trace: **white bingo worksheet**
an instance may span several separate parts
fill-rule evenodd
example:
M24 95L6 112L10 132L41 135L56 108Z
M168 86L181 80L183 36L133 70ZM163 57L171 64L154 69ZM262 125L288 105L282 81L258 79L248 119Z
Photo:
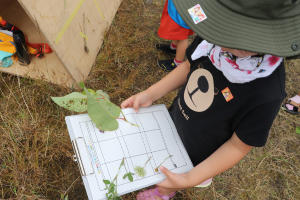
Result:
M122 110L127 120L139 126L134 126L124 120L118 119L119 125L119 129L115 131L107 131L103 132L98 129L87 114L70 116L66 117L66 121L76 157L82 176L89 200L99 200L106 199L106 195L105 185L102 180L108 180L112 181L118 172L120 165L124 157L124 165L119 173L117 181L117 190L120 195L128 193L163 181L165 177L160 171L156 172L155 168L168 157L171 156L162 165L175 173L180 173L187 172L193 168L193 166L177 132L165 104L151 106L146 108L141 108L136 114L132 108ZM133 182L129 182L128 178L123 179L124 174L126 174L126 170L134 173L134 167L139 166L143 167L146 162L151 157L145 167L146 173L145 177L139 177L133 174Z

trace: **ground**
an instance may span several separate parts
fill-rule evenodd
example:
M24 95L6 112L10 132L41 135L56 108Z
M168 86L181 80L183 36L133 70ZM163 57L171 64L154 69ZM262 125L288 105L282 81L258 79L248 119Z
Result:
M58 106L51 100L50 96L63 96L74 91L82 91L78 89L65 88L42 81L27 79L0 73L0 177L0 199L64 199L81 200L87 197L77 164L72 161L73 151L66 125L64 120L65 116L76 114ZM103 46L100 51L93 68L85 84L88 88L104 90L111 96L111 101L118 105L125 99L132 95L144 90L167 74L158 68L156 63L158 59L169 58L169 56L155 50L155 44L164 41L158 37L157 31L164 2L163 0L123 0L111 27L106 34ZM264 148L254 148L244 159L231 169L215 177L211 186L204 189L196 188L186 189L179 192L174 199L286 199L300 199L300 134L296 134L296 127L300 127L299 116L292 116L281 109L270 132L269 140ZM300 88L300 60L296 61L286 61L286 90L289 97L295 95ZM177 90L155 102L155 104L165 103L169 107L176 94ZM139 191L122 196L124 200L133 200Z

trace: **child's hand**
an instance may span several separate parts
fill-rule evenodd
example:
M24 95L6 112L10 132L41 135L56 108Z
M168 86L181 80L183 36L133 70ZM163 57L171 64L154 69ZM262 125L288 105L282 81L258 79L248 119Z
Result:
M190 187L188 183L187 174L188 173L183 173L179 174L173 173L164 167L162 166L159 168L162 173L167 177L164 181L156 185L163 188L174 189L178 190L181 189L185 188Z
M122 101L121 107L122 109L127 108L134 108L135 112L137 112L139 111L139 107L147 107L151 105L153 101L153 95L147 90L146 90L142 92L130 97L123 102Z

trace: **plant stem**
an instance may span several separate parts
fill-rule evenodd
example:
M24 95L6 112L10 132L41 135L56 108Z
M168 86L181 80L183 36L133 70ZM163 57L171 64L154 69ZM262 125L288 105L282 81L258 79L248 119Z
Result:
M124 167L127 174L128 172L126 168L125 164L124 162Z
M123 112L122 113L122 109L121 112L124 118L115 118L118 119L122 119L127 122L131 124L132 125L139 127L139 126L128 121L125 116Z
M113 181L117 180L117 176L119 175L120 170L122 166L123 164L124 166L124 159L126 158L123 158L121 163L119 167L119 170L112 182L115 182Z
M169 158L173 156L174 155L171 155L165 159L156 169L155 167L155 171L158 171L158 168Z
M143 168L145 168L146 164L149 162L152 157L153 156L151 156L144 165Z
M121 168L123 164L124 166L124 162L125 158L123 157L122 161L119 167L119 171Z
M116 177L116 183L115 192L118 196L117 189L117 179Z

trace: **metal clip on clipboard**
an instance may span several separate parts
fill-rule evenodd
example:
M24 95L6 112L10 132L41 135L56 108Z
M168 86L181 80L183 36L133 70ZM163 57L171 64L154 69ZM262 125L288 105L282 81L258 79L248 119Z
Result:
M74 138L76 139L72 140L72 144L75 154L74 156L73 154L73 161L77 162L82 176L87 176L95 173L92 165L91 158L85 143L84 139L80 137L81 138Z

